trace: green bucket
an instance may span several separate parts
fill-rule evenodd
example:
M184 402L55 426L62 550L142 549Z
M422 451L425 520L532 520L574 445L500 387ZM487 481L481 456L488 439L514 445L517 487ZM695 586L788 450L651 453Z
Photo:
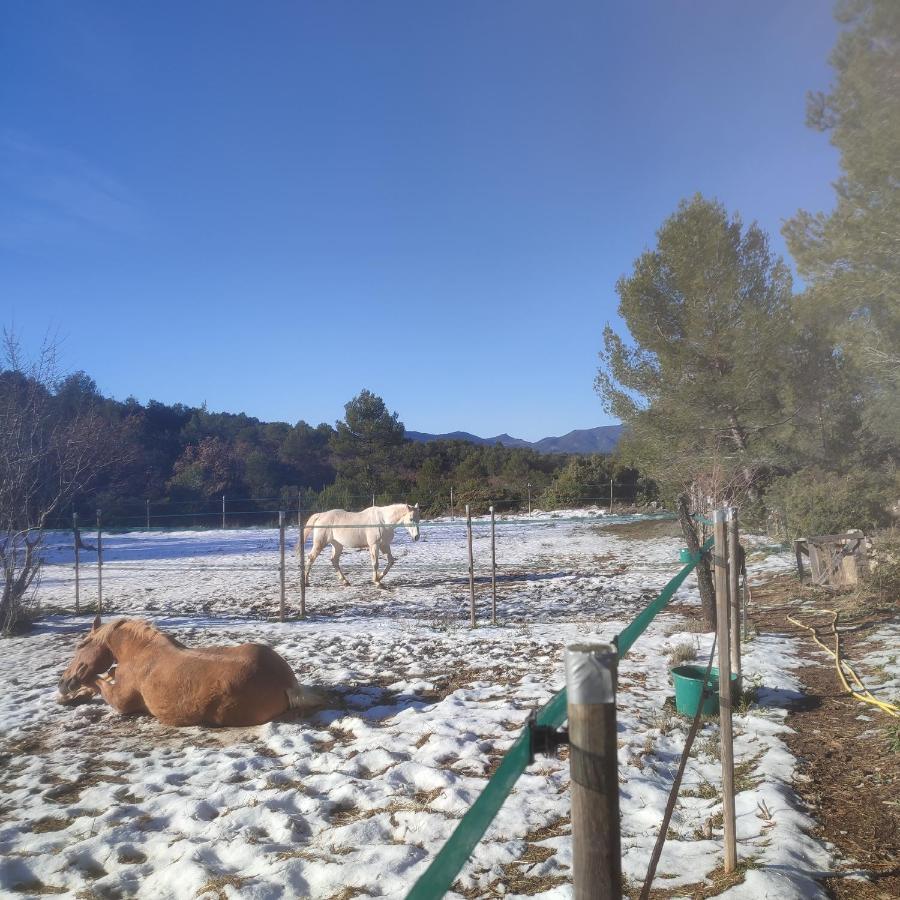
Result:
M673 680L675 689L676 709L678 713L687 716L694 716L700 703L706 670L705 666L689 665L680 665L670 670ZM719 708L719 673L717 667L712 667L705 697L702 706L702 715L715 715ZM733 673L731 677L733 695L738 689L738 675Z

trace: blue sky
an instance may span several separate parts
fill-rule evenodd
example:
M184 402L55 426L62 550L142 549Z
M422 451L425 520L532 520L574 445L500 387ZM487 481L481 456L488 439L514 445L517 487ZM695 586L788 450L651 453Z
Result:
M615 284L682 198L701 190L767 229L783 253L779 227L797 208L828 209L838 160L826 137L805 128L805 92L827 87L836 28L825 0L667 2L209 2L136 4L11 0L0 7L0 316L33 350L48 330L61 337L66 368L87 370L106 394L200 405L270 419L333 422L363 386L381 394L412 430L514 434L531 439L607 422L592 386L604 322L617 322Z

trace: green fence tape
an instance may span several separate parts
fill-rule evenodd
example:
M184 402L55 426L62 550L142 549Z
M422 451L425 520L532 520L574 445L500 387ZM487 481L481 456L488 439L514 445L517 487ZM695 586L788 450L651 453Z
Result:
M537 712L537 724L550 727L557 728L566 720L567 710L567 702L565 688L563 688L543 707Z
M526 727L506 754L497 770L475 802L462 818L451 836L425 872L418 880L406 900L436 900L441 897L450 889L458 874L500 809L517 780L530 762L530 728Z
M668 604L680 586L696 566L699 561L698 554L674 577L667 584L656 598L619 634L615 640L620 658L625 655L638 638L646 629L655 616ZM710 537L702 546L701 551L707 551L712 547L714 539Z
M530 763L531 725L527 724L523 729L482 792L461 820L443 847L409 893L406 900L438 900L448 891L508 796L519 777ZM663 589L659 595L615 639L620 657L624 656L654 618L666 605L700 560L698 553ZM567 716L567 693L565 687L537 712L537 724L557 728L563 724ZM701 553L709 550L714 542L712 537L701 547Z

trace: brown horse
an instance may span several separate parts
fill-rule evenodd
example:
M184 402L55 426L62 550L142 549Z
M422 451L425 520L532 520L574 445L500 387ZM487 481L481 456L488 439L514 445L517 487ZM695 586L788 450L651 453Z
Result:
M310 709L322 703L317 691L300 685L287 662L267 645L249 643L236 646L190 649L145 621L120 619L102 626L98 615L89 634L78 645L76 655L61 677L59 687L63 703L91 691L100 693L105 701L121 714L148 713L167 725L252 726L262 724L291 709Z

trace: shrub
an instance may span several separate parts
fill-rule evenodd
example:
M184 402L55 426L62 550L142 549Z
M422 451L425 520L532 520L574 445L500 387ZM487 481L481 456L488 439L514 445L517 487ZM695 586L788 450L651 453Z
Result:
M885 531L875 537L870 562L871 570L863 580L861 587L867 599L878 604L895 604L900 602L900 534L894 531Z
M888 506L891 500L891 479L879 473L861 472L844 475L807 470L803 471L774 480L766 494L767 507L779 515L789 539L804 536L840 533L855 528L868 532L889 521Z

